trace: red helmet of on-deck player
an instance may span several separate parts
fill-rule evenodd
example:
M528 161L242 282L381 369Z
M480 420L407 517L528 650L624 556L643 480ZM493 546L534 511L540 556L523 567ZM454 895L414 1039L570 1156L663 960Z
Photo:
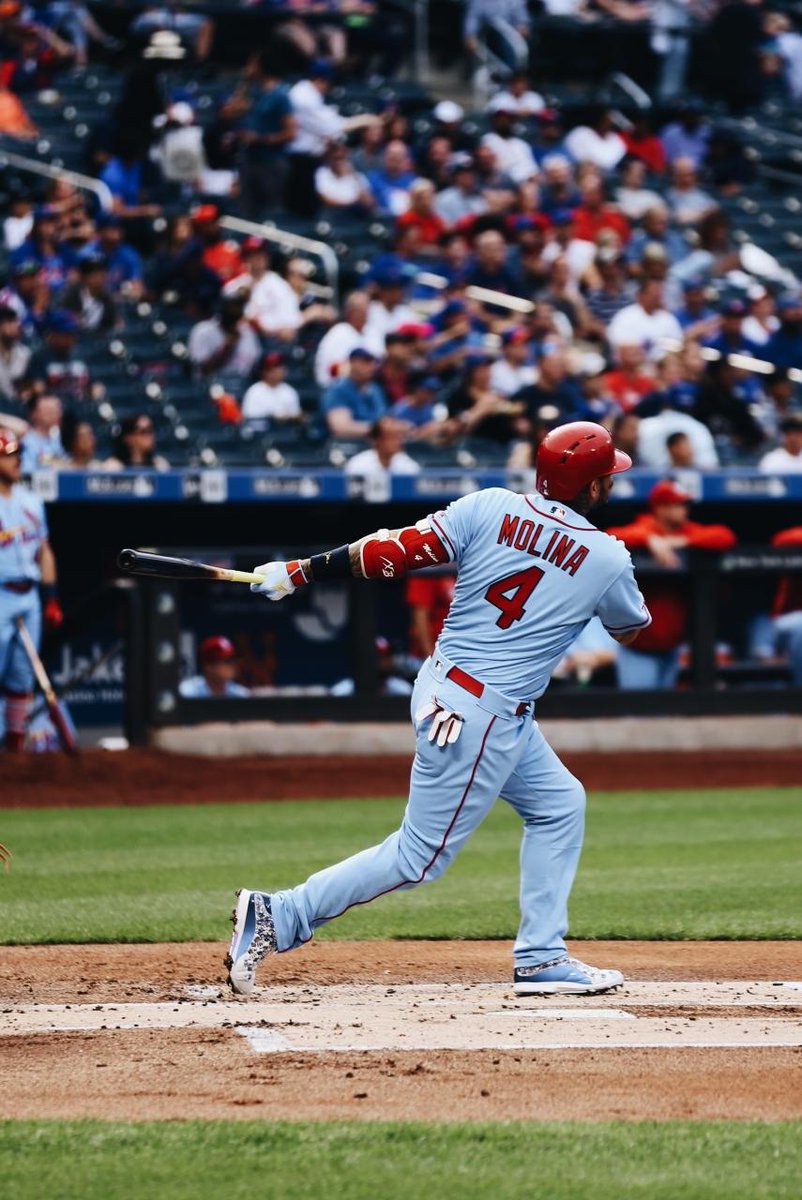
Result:
M543 495L553 500L570 501L593 479L625 471L633 465L630 456L615 448L611 435L603 426L592 422L578 421L559 426L547 434L538 448L536 462L536 489Z

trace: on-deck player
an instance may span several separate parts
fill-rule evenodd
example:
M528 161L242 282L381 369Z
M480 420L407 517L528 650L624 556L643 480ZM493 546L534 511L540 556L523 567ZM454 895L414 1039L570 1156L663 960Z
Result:
M44 506L39 498L19 482L21 443L11 431L0 428L0 694L5 700L5 749L12 752L22 751L24 742L25 724L34 683L32 668L17 635L15 621L18 616L23 618L35 644L39 643L43 615L39 592L41 584L44 601L44 620L49 626L57 627L63 620L56 593L56 564L49 542Z
M434 651L419 670L410 706L417 739L407 807L400 829L380 844L313 875L298 887L272 893L239 890L228 962L231 988L247 995L253 988L257 965L268 953L290 950L308 941L317 927L357 905L440 876L500 795L522 817L524 827L520 861L520 925L514 947L514 988L517 994L602 992L623 983L621 972L590 967L566 953L567 903L582 845L585 792L547 743L533 718L534 700L544 692L553 669L594 614L620 643L630 643L651 620L635 580L630 556L623 544L595 528L585 515L609 496L613 474L629 469L632 459L614 448L609 432L595 423L575 422L550 431L538 450L535 494L521 495L497 487L467 495L413 527L391 532L384 529L358 542L299 562L272 562L256 568L266 581L251 588L275 601L314 581L359 577L397 579L409 570L453 560L458 566L453 603Z

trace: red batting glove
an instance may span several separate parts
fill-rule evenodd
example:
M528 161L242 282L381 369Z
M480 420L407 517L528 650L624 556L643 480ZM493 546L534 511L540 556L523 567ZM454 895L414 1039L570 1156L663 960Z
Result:
M64 619L64 615L58 600L56 597L51 597L46 600L43 610L43 619L46 628L50 630L57 630L62 624Z

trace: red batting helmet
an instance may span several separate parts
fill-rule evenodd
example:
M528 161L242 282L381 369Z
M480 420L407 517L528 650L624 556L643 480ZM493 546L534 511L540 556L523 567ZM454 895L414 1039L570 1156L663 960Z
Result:
M14 455L21 451L21 445L19 439L9 430L5 428L0 428L0 456Z
M632 466L632 459L625 453L615 449L611 435L603 426L592 422L578 421L559 426L547 434L538 448L536 463L536 488L542 495L555 500L570 501L593 479L625 471Z
M202 640L198 648L198 659L204 664L213 662L228 661L236 657L236 652L232 643L226 638L222 636L211 636Z

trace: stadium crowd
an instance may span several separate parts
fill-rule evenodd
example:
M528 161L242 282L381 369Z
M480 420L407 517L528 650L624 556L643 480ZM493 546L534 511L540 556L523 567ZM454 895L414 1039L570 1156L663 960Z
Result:
M0 421L24 439L24 468L166 467L169 462L290 464L339 449L330 460L366 474L408 473L467 449L475 460L527 467L544 432L563 421L585 417L602 421L638 463L660 470L750 464L775 472L802 471L802 410L795 372L802 368L802 293L794 275L765 253L756 268L733 235L726 202L749 193L755 171L743 148L692 99L628 119L601 104L565 119L520 71L501 82L482 112L466 112L454 101L348 105L338 81L381 61L381 43L331 41L319 30L309 46L295 21L236 74L217 74L204 107L204 87L188 89L186 67L208 61L212 33L207 18L183 9L177 25L149 9L131 24L128 67L116 102L92 124L83 167L107 188L108 204L60 177L40 186L6 168L5 285L0 292ZM112 53L116 44L80 4L52 3L40 12L9 2L0 7L1 76L19 102L81 69L95 44ZM285 252L255 233L235 238L223 221L231 213L326 240L369 238L367 251L343 272L341 293L326 288L308 252ZM309 57L291 78L282 69L281 38ZM466 12L466 42L482 11L472 0Z

